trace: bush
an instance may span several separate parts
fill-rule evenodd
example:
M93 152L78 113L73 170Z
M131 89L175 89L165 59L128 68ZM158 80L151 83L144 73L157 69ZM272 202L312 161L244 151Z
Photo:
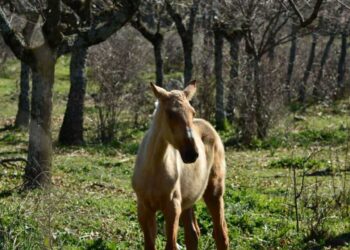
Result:
M269 165L270 168L288 168L303 169L324 168L329 168L331 167L329 163L325 160L307 159L309 158L303 157L297 157L293 158L288 157L272 161Z

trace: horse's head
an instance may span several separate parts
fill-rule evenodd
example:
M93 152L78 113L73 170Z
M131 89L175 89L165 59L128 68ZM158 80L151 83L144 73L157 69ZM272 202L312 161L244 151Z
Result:
M181 157L184 163L194 163L198 157L198 150L195 141L193 131L193 118L196 112L189 102L195 93L196 91L196 80L190 82L186 88L182 91L178 90L168 91L151 83L152 90L159 101L158 111L160 114L162 127L165 139L180 152Z

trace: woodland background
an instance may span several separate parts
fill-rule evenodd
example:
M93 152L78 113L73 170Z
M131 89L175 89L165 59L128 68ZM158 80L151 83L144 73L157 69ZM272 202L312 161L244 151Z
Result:
M136 214L136 199L129 183L139 143L150 123L155 101L149 87L149 81L169 89L182 88L192 79L197 79L198 91L193 103L199 117L209 120L219 132L226 148L227 172L225 204L232 249L348 249L350 244L349 120L350 106L350 88L348 42L350 27L350 1L326 0L305 1L281 0L272 1L244 0L218 1L196 0L191 1L171 0L71 0L0 0L0 173L0 249L142 249L143 240ZM201 201L196 207L201 232L200 249L214 249L211 219ZM163 217L159 216L157 246L164 247ZM178 243L184 247L182 231Z

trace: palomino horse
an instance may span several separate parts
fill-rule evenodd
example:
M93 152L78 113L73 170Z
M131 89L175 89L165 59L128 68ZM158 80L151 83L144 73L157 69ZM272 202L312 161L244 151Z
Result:
M175 90L169 92L151 83L152 89L159 102L151 127L145 136L139 148L132 181L132 185L137 195L138 217L144 236L144 243L145 249L155 249L156 227L156 211L161 210L164 215L166 224L167 250L177 250L176 240L180 218L184 226L186 250L198 249L198 238L200 233L193 209L194 203L203 197L209 211L213 219L214 229L213 235L216 242L217 249L221 250L228 249L229 241L227 233L227 227L224 215L224 202L223 198L225 174L225 157L224 148L219 136L212 126L204 120L193 118L195 111L189 102L196 90L196 84L193 80L183 91Z

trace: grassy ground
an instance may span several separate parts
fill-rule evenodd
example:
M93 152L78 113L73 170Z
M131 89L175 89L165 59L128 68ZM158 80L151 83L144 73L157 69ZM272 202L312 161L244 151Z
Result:
M303 113L296 116L290 115L274 129L270 137L265 141L256 141L250 149L227 148L227 164L228 168L225 201L227 219L232 249L320 249L325 248L350 249L350 213L349 172L343 171L349 164L348 135L350 102L343 101L334 105L317 105L309 108ZM93 143L94 119L92 103L88 97L86 123L88 144L84 147L70 148L55 146L53 181L53 189L46 191L18 192L23 172L23 165L19 164L0 168L0 249L141 249L143 240L136 216L135 196L131 188L130 181L135 155L135 146L142 136L143 131L127 131L129 135L123 142L113 146L105 146ZM0 72L0 128L12 123L16 112L16 101L18 89L18 63L9 63L7 67ZM58 64L54 98L53 139L57 138L57 134L62 120L69 87L68 58L63 58ZM28 136L25 132L6 130L0 132L0 159L26 155ZM212 233L212 223L203 203L199 202L195 208L201 230L200 249L215 249ZM161 249L164 245L164 233L163 218L159 214L157 246ZM299 232L297 232L294 199L295 186L297 193L304 187L298 198ZM184 247L183 234L181 230L178 243ZM295 169L296 184L293 185L293 168Z

